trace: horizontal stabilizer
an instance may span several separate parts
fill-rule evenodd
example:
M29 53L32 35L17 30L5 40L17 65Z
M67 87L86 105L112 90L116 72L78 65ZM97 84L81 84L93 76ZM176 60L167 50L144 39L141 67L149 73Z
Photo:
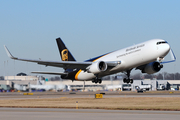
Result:
M39 71L35 71L30 73L39 74L44 74L57 75L67 75L67 73L54 72L47 72Z

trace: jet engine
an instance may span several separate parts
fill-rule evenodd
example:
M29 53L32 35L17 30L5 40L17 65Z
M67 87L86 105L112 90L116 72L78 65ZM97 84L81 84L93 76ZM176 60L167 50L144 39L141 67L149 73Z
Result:
M162 67L163 69L163 65L162 65L158 62L152 62L146 65L145 66L142 70L141 68L142 72L143 73L152 74L160 71L161 69Z
M95 74L97 74L101 72L103 72L107 70L107 64L103 61L97 61L99 62L94 62L89 66L86 68L87 72Z

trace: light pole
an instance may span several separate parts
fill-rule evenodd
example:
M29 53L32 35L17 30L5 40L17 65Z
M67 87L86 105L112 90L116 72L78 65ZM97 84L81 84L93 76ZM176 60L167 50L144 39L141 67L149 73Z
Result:
M6 64L5 66L6 62L5 60L4 63L4 79L6 75L6 66L5 68Z
M8 79L8 59L7 61L7 81Z
M174 65L174 81L175 79L175 63Z
M14 81L15 79L15 59L14 61Z

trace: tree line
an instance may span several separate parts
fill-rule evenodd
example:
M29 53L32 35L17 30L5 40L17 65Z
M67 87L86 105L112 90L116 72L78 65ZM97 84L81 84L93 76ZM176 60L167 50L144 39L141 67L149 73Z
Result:
M180 80L180 73L176 72L178 73L172 73L162 72L164 73L151 74L147 74L137 73L133 75L132 73L131 77L132 79L137 80L149 79L151 80L155 79L160 80ZM120 75L116 75L103 77L103 80L112 80L110 79L115 80L119 80L127 77L126 76L125 74L118 74Z

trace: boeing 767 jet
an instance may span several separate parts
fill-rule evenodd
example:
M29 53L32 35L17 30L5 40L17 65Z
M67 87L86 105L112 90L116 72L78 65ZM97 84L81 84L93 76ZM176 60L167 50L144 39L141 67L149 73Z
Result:
M133 79L130 78L130 74L132 69L137 69L141 70L142 73L152 74L158 72L163 68L163 64L166 63L173 62L177 59L176 58L167 41L160 39L154 39L137 44L126 48L107 53L91 59L86 60L83 62L77 62L71 53L67 48L61 39L62 38L58 38L56 39L60 54L62 61L48 61L38 60L26 59L15 57L9 51L6 46L4 46L6 51L8 55L11 59L23 61L34 62L38 64L47 66L60 67L64 69L64 72L49 72L39 71L33 72L31 73L46 74L61 75L61 79L66 79L84 81L89 81L89 80L95 83L101 83L102 81L102 77L113 74L121 72L126 73L127 77L123 79L124 83L133 83ZM170 51L173 57L174 58L170 61L164 61L164 57L165 57Z

